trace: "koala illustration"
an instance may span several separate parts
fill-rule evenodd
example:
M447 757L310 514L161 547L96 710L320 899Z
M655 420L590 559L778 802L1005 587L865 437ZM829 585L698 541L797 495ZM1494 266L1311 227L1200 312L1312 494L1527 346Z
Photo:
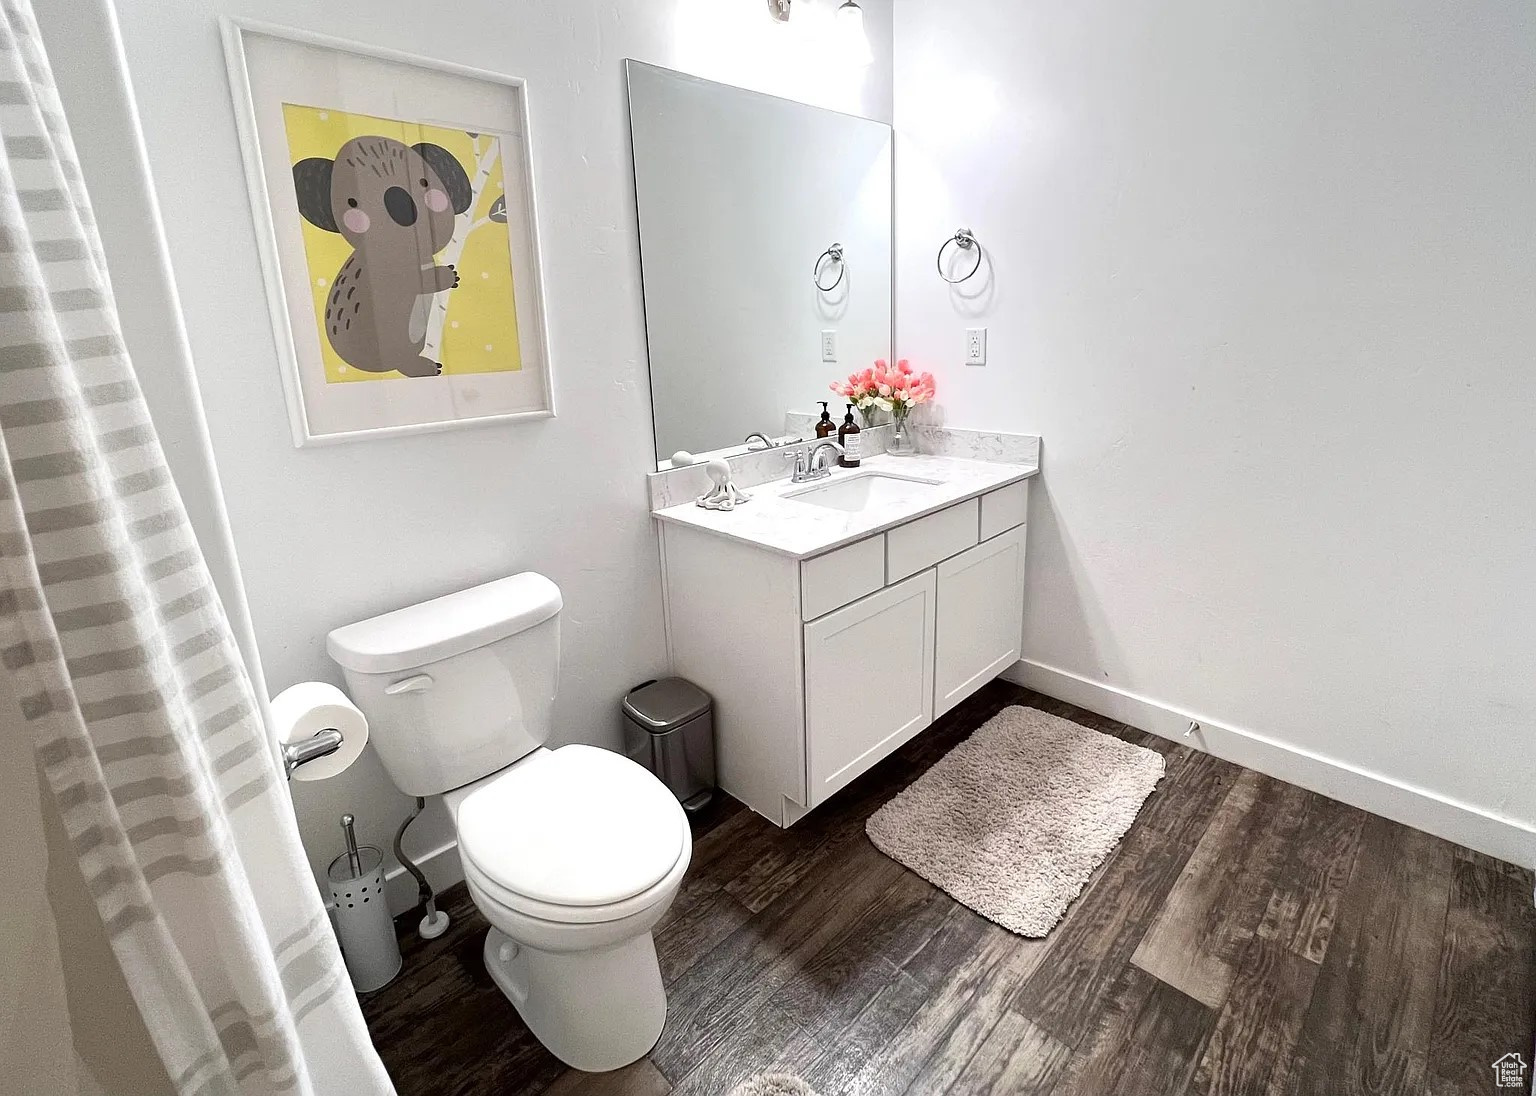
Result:
M422 356L433 295L460 284L455 268L436 265L432 257L451 241L456 215L467 210L473 198L470 178L454 156L439 145L421 142L413 146L382 136L363 136L346 141L333 159L308 158L292 166L299 210L306 220L325 231L340 233L355 249L337 273L326 301L323 327L337 354L351 366L370 372L398 371L408 377L440 375L442 364Z

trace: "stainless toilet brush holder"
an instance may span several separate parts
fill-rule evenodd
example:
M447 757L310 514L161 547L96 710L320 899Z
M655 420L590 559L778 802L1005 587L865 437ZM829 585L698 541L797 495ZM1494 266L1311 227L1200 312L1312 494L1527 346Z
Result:
M347 841L347 852L333 860L328 867L327 875L334 913L334 921L341 952L355 989L360 993L376 990L391 982L401 970L403 961L384 892L384 858L381 850L372 846L357 846L352 830L352 815L344 815L342 825Z

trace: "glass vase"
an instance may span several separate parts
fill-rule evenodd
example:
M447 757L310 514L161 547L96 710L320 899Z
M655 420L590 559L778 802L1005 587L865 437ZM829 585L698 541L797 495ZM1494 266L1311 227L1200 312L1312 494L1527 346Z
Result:
M914 455L917 451L908 422L906 415L893 416L891 432L887 442L886 451L889 455L900 456L907 456Z

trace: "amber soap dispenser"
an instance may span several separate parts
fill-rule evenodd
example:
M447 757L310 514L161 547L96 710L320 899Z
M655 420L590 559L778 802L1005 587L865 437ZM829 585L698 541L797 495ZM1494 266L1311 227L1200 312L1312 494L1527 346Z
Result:
M860 465L860 437L861 429L854 420L854 405L850 403L847 407L845 419L838 431L838 439L844 450L839 459L840 466L857 469Z
M828 401L819 401L823 409L820 419L815 425L815 437L819 439L827 438L836 432L837 428L830 416L828 406Z

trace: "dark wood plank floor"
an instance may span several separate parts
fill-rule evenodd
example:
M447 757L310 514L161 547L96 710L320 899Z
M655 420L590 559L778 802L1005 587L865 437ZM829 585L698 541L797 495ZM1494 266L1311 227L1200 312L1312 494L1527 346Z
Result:
M545 1093L602 1096L724 1096L739 1080L768 1069L799 1073L822 1094L1005 1094L1196 1096L1448 1095L1493 1092L1491 1062L1512 1050L1529 1058L1536 1021L1536 935L1531 873L999 681L988 687L788 832L725 799L696 820L694 864L655 939L669 995L668 1026L648 1059L612 1075L568 1071L533 1039L484 972L479 953L486 926L460 885L444 897L454 923L446 937L424 944L403 917L406 974L363 1002L371 1032L402 1096ZM1043 941L1021 939L978 916L875 850L862 831L869 814L997 711L1013 702L1035 706L1164 753L1168 775L1060 925Z

